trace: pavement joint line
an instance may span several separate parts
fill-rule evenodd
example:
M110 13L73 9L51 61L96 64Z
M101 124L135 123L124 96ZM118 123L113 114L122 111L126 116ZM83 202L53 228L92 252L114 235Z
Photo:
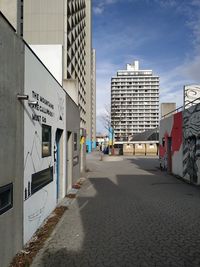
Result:
M87 201L89 200L85 201L85 203L83 203L79 209L80 210L81 210L87 205L89 201Z
M83 267L100 266L118 267L125 266L127 267L140 266L168 267L199 266L200 258L199 249L200 245L199 238L200 230L198 220L200 216L200 212L199 205L200 201L199 194L200 190L194 188L180 180L176 180L174 176L169 175L162 172L154 172L153 170L160 167L157 160L138 159L138 163L134 165L135 161L121 161L120 164L106 163L96 170L93 158L88 160L89 173L85 174L85 178L89 176L78 193L75 199L70 199L69 212L66 212L62 220L56 227L56 233L37 257L32 267L57 266ZM91 191L96 191L99 193L91 196Z

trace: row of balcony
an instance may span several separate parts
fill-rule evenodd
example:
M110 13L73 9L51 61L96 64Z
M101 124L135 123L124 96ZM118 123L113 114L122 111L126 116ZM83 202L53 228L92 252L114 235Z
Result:
M139 107L133 107L129 108L131 107L113 108L111 109L111 113L116 114L114 115L120 114L118 115L129 114L138 114L138 113L142 115L145 112L149 111L149 115L152 114L150 115L158 114L159 112L159 107L157 106L152 106L151 108L147 108L145 109L142 105L141 107L137 108Z
M135 86L139 87L137 86L148 86L153 84L155 85L159 85L159 81L152 81L154 80L146 81L134 80L132 81L128 81L130 82L123 81L111 82L111 86Z
M124 89L120 89L112 88L111 91L111 93L115 93L117 94L121 93L126 94L124 93L129 94L138 95L142 94L146 95L154 93L154 94L157 93L158 95L159 91L159 88L152 88L148 90L134 90L126 88Z
M136 97L130 96L132 97L127 97L127 95L123 95L121 96L117 95L115 96L111 95L111 97L112 103L116 103L115 102L119 103L120 100L122 102L127 101L131 101L138 102L145 101L151 103L149 102L155 101L159 101L159 97L156 95L157 96L146 97L142 96L140 97Z
M111 83L120 83L118 82L127 83L131 83L138 82L138 83L142 82L146 83L147 82L159 82L159 79L150 77L146 77L148 78L146 79L139 77L134 76L136 77L120 78L122 77L115 78L115 80L113 80L112 78Z
M130 102L130 99L123 99L112 101L112 105L113 107L117 107L121 105L128 105L132 104L137 105L156 105L154 104L158 105L159 103L160 102L155 99L156 100L150 100L150 101L146 99L132 100Z
M115 133L126 132L130 131L129 132L137 131L137 130L141 132L141 131L144 132L142 131L153 129L158 127L158 125L155 125L155 127L141 127L133 128L129 129L131 128L127 129L129 128L115 129Z
M134 80L142 80L146 81L151 80L159 80L159 77L157 76L138 76L134 75L132 76L130 75L129 77L125 76L116 76L111 78L112 83L113 82L122 81L129 81L127 82Z
M126 90L122 91L123 90L112 90L111 93L113 95L119 96L120 94L132 96L149 96L153 95L158 96L159 92L159 90L157 89L151 89L151 91L147 92L149 93L143 91L139 91L138 93L137 89L134 93L131 89L130 91Z

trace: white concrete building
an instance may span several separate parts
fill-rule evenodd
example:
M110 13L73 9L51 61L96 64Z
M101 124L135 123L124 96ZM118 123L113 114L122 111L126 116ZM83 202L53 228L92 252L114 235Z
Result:
M91 0L79 0L75 1L69 0L60 1L54 0L26 0L23 4L23 35L25 40L32 45L62 45L63 53L62 60L63 58L62 67L63 72L62 86L78 104L80 112L80 126L87 135L86 140L91 144L91 128L92 122L90 112L91 114L91 63L92 59L91 36ZM69 81L76 81L76 86L74 86L69 89Z
M0 242L0 267L7 267L14 256L32 236L56 206L66 195L71 190L72 186L80 177L80 114L78 106L60 85L57 80L31 49L15 31L8 20L7 20L0 11L0 37L2 46L0 50L0 99L1 101L0 132L0 237L6 242Z
M111 123L114 129L115 135L115 140L128 140L132 135L154 128L158 127L159 121L159 77L154 75L153 74L152 70L139 70L139 61L134 61L133 64L127 64L126 70L118 70L117 75L111 78Z
M48 51L51 51L51 62L55 56L58 60L57 53L61 59L62 75L62 79L57 79L73 100L78 104L80 112L80 122L81 132L84 136L85 143L82 144L81 151L81 170L83 171L85 167L85 151L87 142L88 151L92 151L93 131L95 128L93 117L91 114L93 109L92 94L92 58L91 17L92 15L91 0L65 0L61 1L53 0L15 0L11 1L7 0L0 0L0 9L12 24L14 28L18 29L18 33L23 36L25 40L50 70L56 78L54 62L49 64L48 56L49 57ZM61 58L60 51L62 52Z
M92 54L92 87L92 94L91 98L92 104L91 102L92 109L91 107L92 124L91 130L92 138L91 137L92 143L92 148L96 148L96 53L95 49L93 49Z

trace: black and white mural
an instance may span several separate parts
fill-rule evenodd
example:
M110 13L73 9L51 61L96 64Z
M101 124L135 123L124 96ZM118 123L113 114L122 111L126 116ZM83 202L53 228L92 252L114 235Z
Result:
M196 104L198 105L192 106L188 109L185 109L183 113L183 178L184 178L192 183L196 184L200 184L200 104Z
M185 85L184 88L184 100L183 104L184 102L184 107L187 108L191 107L193 105L200 103L200 85L197 85L193 84L191 85Z

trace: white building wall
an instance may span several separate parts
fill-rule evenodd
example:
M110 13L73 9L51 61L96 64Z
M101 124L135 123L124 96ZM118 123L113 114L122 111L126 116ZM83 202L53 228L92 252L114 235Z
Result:
M13 1L9 0L0 0L0 10L9 21L11 24L16 30L17 27L17 1L11 0Z
M61 45L56 45L50 44L52 45L47 44L49 45L31 45L30 47L53 75L60 84L62 85L63 81L63 46Z
M140 62L136 61L132 64L128 64L126 70L119 70L116 76L112 77L111 82L111 108L112 126L114 127L115 135L116 139L123 138L127 139L134 134L146 131L157 127L159 122L159 76L154 76L152 70L139 70L139 63Z
M179 176L179 177L183 177L183 146L182 144L179 151L175 151L172 158L173 162L172 163L172 173Z
M179 147L175 149L174 147L174 143L179 144L180 140L178 139L182 138L180 135L180 130L182 134L182 127L179 120L175 119L175 116L179 115L178 114L178 113L176 114L172 114L172 115L165 118L160 121L159 136L159 144L160 148L159 149L160 163L162 168L164 169L168 169L168 137L172 137L171 152L171 158L172 162L171 167L171 171L174 175L178 175L179 177L183 177L183 145L181 141L180 147Z
M64 130L65 128L65 93L56 81L41 63L34 55L28 47L25 47L25 94L29 95L29 101L35 101L39 104L34 106L29 105L28 101L24 101L25 112L24 117L24 244L28 241L45 219L52 211L55 207L57 202L57 190L56 163L54 159L54 148L56 141L55 142L57 128ZM53 167L53 181L36 192L32 195L30 189L31 185L32 175L49 167ZM51 156L46 157L42 157L42 124L48 125L52 127L51 142ZM53 106L49 106L41 101L41 97L48 101ZM66 177L66 170L63 166L63 177ZM43 109L47 112L48 109L49 114L40 111ZM66 154L65 149L66 145L65 143L63 153ZM59 183L65 184L63 180ZM62 135L66 135L64 131Z

